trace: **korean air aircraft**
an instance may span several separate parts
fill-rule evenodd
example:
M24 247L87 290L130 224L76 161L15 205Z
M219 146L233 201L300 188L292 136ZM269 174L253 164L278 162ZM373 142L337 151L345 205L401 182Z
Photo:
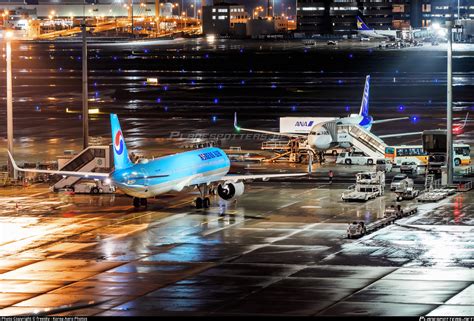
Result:
M360 35L365 36L371 38L391 38L395 40L395 39L399 38L398 34L401 32L398 30L375 30L368 27L367 25L360 16L356 17L357 30Z
M283 136L294 139L306 139L309 146L316 151L324 151L338 145L338 143L330 132L330 127L338 125L358 125L369 131L371 130L373 124L409 119L409 117L404 117L378 120L374 120L372 116L369 113L369 102L370 80L370 75L367 74L360 109L358 114L352 114L348 117L336 118L338 119L318 123L313 126L307 135L300 134L284 133L261 130L256 129L244 128L237 125L237 117L235 114L234 125L237 131L244 131L255 132L273 135ZM392 134L379 136L380 138L395 137L418 134L422 132L413 132L415 133Z
M299 176L307 175L304 173L248 175L229 175L230 161L225 152L218 148L211 147L184 152L166 156L152 160L142 159L136 163L132 163L129 156L123 133L121 129L117 115L111 113L110 118L112 133L112 140L115 169L112 173L76 172L49 170L25 169L19 168L10 153L8 153L15 170L25 172L31 172L81 177L105 180L110 179L111 183L128 195L133 196L133 205L137 207L147 205L147 199L167 192L179 192L188 187L195 187L199 190L200 194L195 203L197 208L208 208L210 204L210 190L216 190L219 197L224 200L231 201L242 195L244 191L244 181L254 179L266 179L278 177Z

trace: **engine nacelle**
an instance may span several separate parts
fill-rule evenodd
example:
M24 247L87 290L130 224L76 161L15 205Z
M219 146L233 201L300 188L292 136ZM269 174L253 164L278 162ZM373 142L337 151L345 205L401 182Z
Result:
M218 185L217 192L220 198L226 201L230 201L235 199L236 198L241 196L244 192L244 183L242 182L225 182L224 184L220 184Z

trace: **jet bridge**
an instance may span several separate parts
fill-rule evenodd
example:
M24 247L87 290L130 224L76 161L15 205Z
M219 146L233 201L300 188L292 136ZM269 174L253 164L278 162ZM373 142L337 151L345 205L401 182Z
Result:
M76 155L58 170L66 171L91 172L95 171L100 172L109 172L112 167L112 160L110 156L111 155L110 146L90 146L77 155ZM63 178L52 186L53 190L56 191L62 188L71 187L81 180L81 177L68 176Z
M360 150L370 157L374 159L380 158L384 158L386 145L381 139L374 134L366 130L358 125L337 125L337 143L344 147L350 145Z

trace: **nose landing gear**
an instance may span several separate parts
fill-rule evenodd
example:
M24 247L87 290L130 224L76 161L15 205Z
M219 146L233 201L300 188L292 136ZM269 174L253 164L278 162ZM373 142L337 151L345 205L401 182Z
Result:
M134 197L133 200L133 204L135 208L139 208L140 206L147 207L147 200L146 198L142 198Z

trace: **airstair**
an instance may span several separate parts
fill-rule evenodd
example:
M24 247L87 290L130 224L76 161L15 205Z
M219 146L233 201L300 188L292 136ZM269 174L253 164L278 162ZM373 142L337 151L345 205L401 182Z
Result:
M63 171L92 172L96 171L99 172L109 172L112 167L113 167L112 162L110 146L90 146L77 155L75 156L61 167L58 169ZM74 186L82 177L75 177L69 176L63 178L53 185L53 190L56 191L62 188Z
M368 156L374 159L380 158L384 158L386 145L383 141L374 134L366 130L358 125L337 125L337 141L339 144L344 143L348 143L365 153Z

